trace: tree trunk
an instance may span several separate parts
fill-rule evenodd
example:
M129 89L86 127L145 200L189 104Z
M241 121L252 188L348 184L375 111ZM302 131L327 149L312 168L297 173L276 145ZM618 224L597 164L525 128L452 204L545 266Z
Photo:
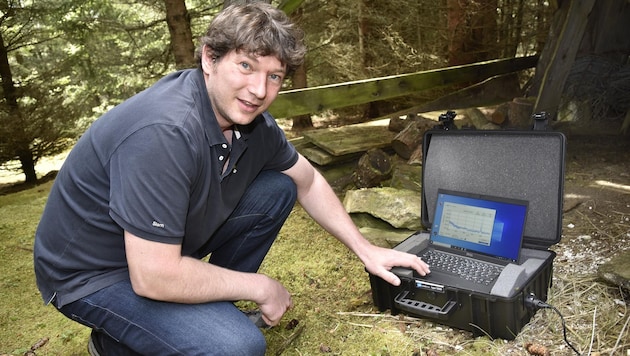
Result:
M296 69L296 70L292 77L292 89L307 88L307 69L306 62ZM296 130L300 130L309 129L313 128L313 123L310 114L304 114L292 118L292 129ZM299 8L291 14L291 19L296 23L298 23L302 14L302 10L303 9Z
M464 18L465 20L465 14L464 5L458 0L447 0L447 14L448 12L447 24L449 36L448 41L448 65L451 66L475 62L466 56L465 45L466 39Z
M19 122L23 119L18 101L18 93L13 80L11 69L8 58L8 53L1 32L0 35L0 78L2 82L2 90L5 102L8 108L8 116L13 117ZM3 140L9 141L4 143L10 151L4 154L18 157L21 163L21 167L26 177L26 183L33 183L37 181L37 177L35 171L33 154L29 147L29 142L22 143L18 146L15 142L25 141L24 135L15 134L10 137L4 137ZM16 145L20 148L15 149Z
M37 183L37 177L35 169L35 163L34 159L33 154L27 146L25 149L21 149L18 153L18 155L21 165L22 170L25 175L25 183Z
M503 28L501 32L503 34L500 43L499 53L501 58L508 58L516 56L519 44L521 44L522 38L522 31L524 11L524 0L517 0L508 3L508 7L504 12L506 15L500 23Z
M164 0L166 11L166 19L171 39L171 47L174 54L176 66L179 69L190 68L195 67L196 63L194 56L195 50L192 37L190 18L184 0Z
M567 12L563 22L559 24L561 28L558 35L554 40L554 45L551 47L546 47L545 50L549 49L552 52L547 66L541 74L536 68L536 78L542 74L542 78L539 82L540 86L533 112L537 113L544 111L550 114L552 118L555 118L565 83L575 59L579 46L576 46L576 41L581 41L588 23L588 17L596 1L594 0L589 0L575 1L571 1L563 2L560 11Z
M292 130L300 130L309 129L313 128L313 123L310 114L304 114L292 118ZM296 71L293 77L293 85L294 89L306 87L306 74L305 65L301 65Z
M470 1L472 0L447 0L447 8L448 14L447 25L449 33L448 60L449 66L453 66L472 63L486 60L496 57L497 52L496 45L496 36L497 28L495 11L497 7L496 0Z

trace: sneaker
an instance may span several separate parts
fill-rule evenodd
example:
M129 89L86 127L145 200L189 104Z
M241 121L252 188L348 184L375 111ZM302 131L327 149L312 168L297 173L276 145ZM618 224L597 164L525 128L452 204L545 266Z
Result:
M259 310L252 310L250 311L243 311L244 314L259 328L264 329L268 329L272 327L266 323L263 319L262 316L262 312Z
M88 343L88 352L90 356L104 356L108 355L123 356L137 356L141 355L132 350L128 347L124 345L119 343L110 337L105 333L97 331L93 329L90 335Z
M92 330L89 340L88 345L88 352L90 356L104 356L105 354L99 339L98 334L96 331Z

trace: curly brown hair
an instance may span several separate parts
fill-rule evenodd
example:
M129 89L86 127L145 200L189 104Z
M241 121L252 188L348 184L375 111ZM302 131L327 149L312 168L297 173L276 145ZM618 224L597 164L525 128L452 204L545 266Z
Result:
M232 5L222 11L214 18L204 36L200 37L200 45L196 53L197 62L200 66L203 47L208 46L208 55L219 61L224 55L233 50L244 51L261 56L273 55L277 57L281 63L287 66L287 75L292 74L304 61L306 48L303 42L304 34L296 25L292 23L282 11L265 2L255 2L244 5Z

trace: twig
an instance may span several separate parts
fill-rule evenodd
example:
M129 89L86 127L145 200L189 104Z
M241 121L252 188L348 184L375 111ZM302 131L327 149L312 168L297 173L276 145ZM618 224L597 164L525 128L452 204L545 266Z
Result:
M611 352L611 355L613 355L618 347L626 328L628 325L630 321L630 317L629 315L626 319L626 322L625 322L613 348Z
M349 325L368 328L373 328L374 326L375 325L362 324L350 322L348 322Z
M587 354L587 355L591 355L594 340L595 332L595 327L596 321L595 323L597 311L597 306L595 306L593 314L592 324L592 328L591 339L589 346L589 350Z
M302 325L297 328L284 342L276 352L275 355L278 356L282 354L290 345L303 331L306 325Z
M612 238L612 236L606 232L595 225L592 221L592 220L582 213L578 211L579 214L596 230L606 236L610 238ZM593 213L597 214L601 216L605 217L605 215L593 210Z

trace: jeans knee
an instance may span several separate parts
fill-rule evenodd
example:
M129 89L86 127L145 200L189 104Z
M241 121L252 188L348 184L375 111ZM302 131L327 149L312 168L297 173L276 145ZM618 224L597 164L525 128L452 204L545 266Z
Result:
M208 341L208 345L205 345L204 350L201 351L200 355L233 355L252 356L257 355L264 356L266 352L267 346L266 340L261 331L257 328L253 326L252 331L244 331L236 335L232 335L228 337L220 338L214 338Z
M249 335L248 337L244 337L235 347L234 351L234 355L259 355L263 356L266 352L267 346L266 340L263 334L259 330L257 333Z
M281 199L292 205L297 199L297 187L291 178L285 174L275 171L262 171L259 177L263 179L267 192L272 196L280 200Z

